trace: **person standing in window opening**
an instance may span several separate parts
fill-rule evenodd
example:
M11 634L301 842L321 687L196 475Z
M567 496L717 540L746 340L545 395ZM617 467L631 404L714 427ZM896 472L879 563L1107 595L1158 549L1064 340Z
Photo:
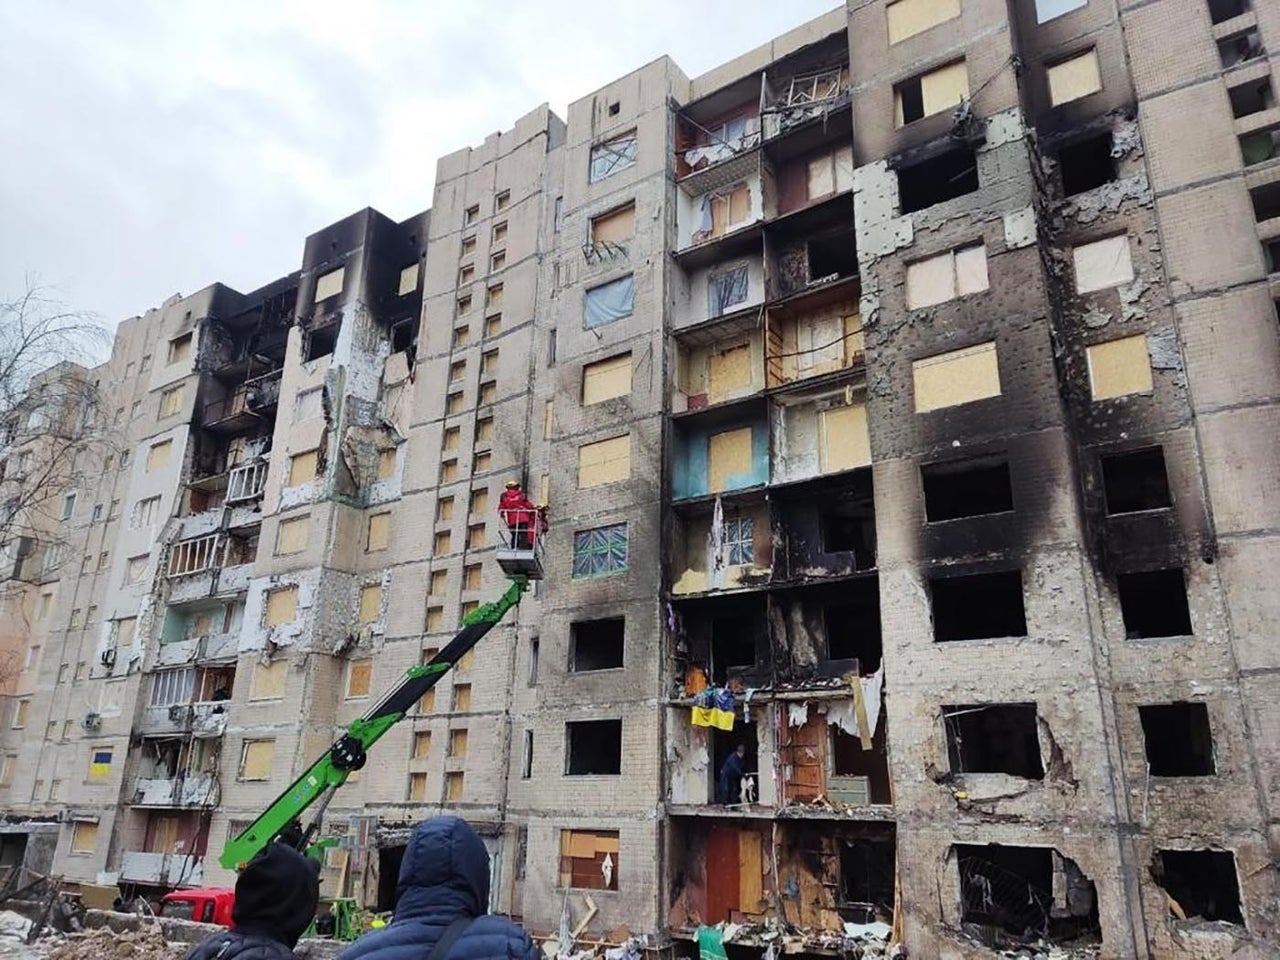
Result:
M534 548L535 531L545 509L537 506L526 496L519 481L514 479L508 481L499 503L499 512L509 531L509 541L512 548L520 550L530 550Z
M719 772L717 801L722 805L731 805L739 802L746 750L745 744L739 743L726 759Z

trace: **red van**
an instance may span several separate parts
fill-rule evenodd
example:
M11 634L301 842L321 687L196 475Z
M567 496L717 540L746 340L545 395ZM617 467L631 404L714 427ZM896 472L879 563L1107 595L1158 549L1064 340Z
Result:
M164 896L161 901L160 917L216 924L229 928L232 924L232 911L234 903L234 890L229 888L196 888L172 892Z

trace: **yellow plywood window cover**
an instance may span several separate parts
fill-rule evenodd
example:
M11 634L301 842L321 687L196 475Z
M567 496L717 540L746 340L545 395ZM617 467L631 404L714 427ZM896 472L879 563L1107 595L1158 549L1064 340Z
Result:
M71 842L71 853L92 853L96 851L97 844L98 824L94 822L78 820L73 822Z
M495 431L494 422L491 416L477 420L476 427L476 441L492 441Z
M413 748L413 759L423 760L428 758L430 752L431 740L432 736L431 731L416 731L414 735Z
M891 45L902 41L947 20L960 16L960 0L898 0L887 6L886 12L889 40Z
M596 244L605 243L621 243L633 238L635 227L635 205L633 201L625 206L601 215L591 221L592 242Z
M291 622L296 618L298 602L298 589L296 585L268 592L265 614L265 626L275 626Z
M415 262L403 268L400 274L398 293L402 296L414 292L417 288L419 272L419 264Z
M316 478L318 463L318 450L312 450L293 455L290 459L287 485L291 487L306 483Z
M361 587L359 606L360 623L373 623L380 617L382 600L382 584L372 584Z
M752 470L752 430L749 426L712 435L709 442L709 492L720 492L730 488L734 483L735 478L750 474Z
M432 572L429 581L429 588L428 592L430 596L439 596L444 593L447 585L447 570L437 570Z
M461 801L463 796L464 776L462 772L457 771L446 773L445 777L446 783L446 800L450 802L457 802Z
M1051 105L1056 106L1085 97L1102 89L1100 70L1096 50L1092 48L1083 53L1048 67L1047 74Z
M833 157L828 154L809 161L808 165L807 186L809 199L815 199L833 193L835 189L835 182L833 162Z
M478 489L471 492L469 504L469 512L473 514L478 514L486 512L488 508L488 489Z
M264 665L259 659L254 664L250 686L250 700L277 699L284 696L288 670L288 660L282 657Z
M1153 380L1146 335L1141 334L1087 347L1087 354L1092 396L1095 401L1134 394L1150 394L1153 390Z
M438 556L450 552L451 548L451 531L440 531L435 534L433 545L433 553Z
M150 473L166 467L169 463L173 444L171 440L165 440L154 444L149 448L145 466L145 472Z
M739 345L723 350L716 350L711 353L708 360L708 398L712 403L728 398L733 391L750 386L752 381L751 358L751 348L749 343Z
M1001 388L995 342L989 342L915 361L913 367L915 406L918 413L958 405L1000 395Z
M1077 292L1082 294L1115 287L1132 281L1134 276L1129 239L1125 233L1094 242L1073 247L1073 258Z
M268 739L244 741L241 763L240 780L266 780L270 778L274 751L274 740Z
M315 302L318 303L342 292L344 279L344 268L340 268L321 275L317 280L316 285Z
M443 440L443 449L446 451L456 451L460 443L460 427L452 427L445 430Z
M388 545L391 522L391 512L383 512L370 516L368 523L366 551L376 551L386 549Z
M161 397L160 416L165 417L177 414L180 410L182 397L182 387L176 387L164 391Z
M438 632L443 629L444 619L444 614L443 607L434 606L428 608L425 623L426 630L429 632Z
M190 355L193 338L191 332L172 339L169 344L168 357L168 364L178 363L186 360Z
M453 515L454 501L454 497L450 496L440 497L437 503L436 514L436 518L437 522L446 521L451 520Z
M295 517L288 520L282 520L276 531L276 556L284 557L294 553L303 553L311 539L311 516Z
M352 699L366 697L369 693L371 685L372 659L364 659L363 660L351 661L348 666L348 671L346 691L346 699Z
M828 473L852 469L870 465L871 461L867 415L865 404L852 404L845 406L831 408L821 411L820 455L822 472Z
M378 480L384 480L389 479L394 476L396 463L396 448L392 447L379 450L376 476Z
M630 477L631 437L629 433L621 436L579 446L578 467L578 487L585 488L624 480Z
M454 729L450 731L449 756L456 758L465 757L467 751L468 737L468 731L465 729Z
M750 208L750 193L746 183L735 185L729 192L711 197L709 201L711 206L712 222L712 236L717 237L745 222L749 218Z
M471 709L472 697L472 688L470 684L459 684L454 686L454 710L461 712L469 711Z
M629 395L632 388L632 358L630 352L586 365L583 369L582 401L585 406L609 399Z
M921 91L924 115L928 116L953 109L969 95L968 76L966 62L962 60L926 73L921 78Z
M422 772L410 773L409 797L410 802L424 802L426 798L427 788L427 774Z
M553 433L554 421L554 405L553 400L546 400L544 408L543 439L550 439Z

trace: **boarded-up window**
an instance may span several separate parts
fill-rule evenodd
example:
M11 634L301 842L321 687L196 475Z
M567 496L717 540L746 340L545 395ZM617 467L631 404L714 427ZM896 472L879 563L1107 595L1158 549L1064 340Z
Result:
M634 202L591 219L591 239L593 244L608 243L621 243L633 238L635 227L635 204Z
M396 448L390 447L379 450L376 474L377 480L384 480L389 479L394 475L396 463Z
M166 467L169 463L173 445L171 440L164 440L150 446L145 464L145 470L148 474Z
M1082 294L1113 287L1130 282L1134 279L1130 245L1127 235L1122 234L1072 248L1077 292Z
M446 414L455 414L461 411L464 406L464 399L462 391L447 394L445 410Z
M491 468L491 452L485 451L475 454L473 461L473 473L478 474L487 471Z
M315 302L318 303L342 292L345 270L341 267L321 275L316 281Z
M962 404L1000 395L1001 391L995 342L989 342L915 361L913 365L913 375L915 406L918 413Z
M180 410L182 398L182 386L166 389L161 395L159 415L161 418L176 415Z
M750 191L744 182L727 191L705 196L702 201L701 223L694 236L703 238L720 236L746 222L750 214Z
M268 591L265 608L265 626L275 626L291 622L296 618L298 601L298 588L294 586Z
M309 543L310 517L308 515L282 521L278 526L275 552L277 556L282 556L300 553L306 550Z
M414 292L417 288L419 272L419 264L415 262L403 268L400 274L398 289L398 293L402 296Z
M478 564L470 564L463 567L463 590L479 590L482 586L482 565Z
M274 750L274 739L269 739L244 740L238 778L244 781L260 781L270 779Z
M370 584L362 587L360 592L359 609L360 623L370 623L375 621L380 617L382 598L382 584Z
M582 398L583 405L589 405L609 399L629 395L632 388L632 360L630 352L589 364L583 367Z
M486 542L486 534L485 523L473 524L467 527L467 549L471 550L475 550L483 548Z
M318 450L312 450L296 454L290 457L287 485L291 487L306 483L312 480L316 477L318 461Z
M459 622L460 627L468 623L468 617L475 613L479 606L479 602L474 600L461 603Z
M935 69L902 82L895 87L895 122L899 127L928 116L952 110L969 95L968 77L966 63L962 60Z
M443 450L449 452L455 451L459 448L460 442L460 427L454 427L446 428L443 435Z
M820 464L822 472L828 473L866 466L871 463L866 407L862 404L853 404L845 406L829 408L820 412Z
M618 890L619 864L619 831L562 830L560 837L560 862L558 886L583 889Z
M490 382L482 384L479 392L478 403L481 405L493 404L496 400L497 394L496 382Z
M14 701L11 723L12 729L20 729L26 727L27 716L29 709L29 701L25 699Z
M1153 383L1146 336L1140 334L1087 347L1087 355L1092 397L1095 401L1126 395L1152 393Z
M451 459L441 462L440 479L440 483L447 483L454 482L457 478L458 468L456 459Z
M454 771L445 773L446 799L447 802L459 802L463 799L464 775L462 771Z
M442 569L433 571L432 572L429 579L429 587L428 592L429 596L442 596L446 590L447 582L447 571Z
M18 757L15 753L4 756L3 764L0 768L0 787L6 787L11 786Z
M502 283L496 283L488 287L486 291L485 304L486 311L497 310L502 306L504 293L504 287Z
M345 699L351 699L360 698L368 696L371 685L372 659L363 659L349 662L348 666Z
M708 490L713 493L744 486L743 478L752 475L752 430L749 426L711 435L709 442L709 463Z
M472 689L471 684L456 684L453 689L453 710L456 712L465 712L471 710L472 702Z
M410 802L425 802L427 791L427 774L424 772L415 772L410 774L409 785L409 794L408 798Z
M437 501L436 516L437 522L448 521L452 519L454 506L454 497L450 496L446 496L441 498Z
M173 364L182 362L188 359L190 355L193 338L192 333L187 333L170 340L168 350L168 363Z
M749 343L744 343L722 350L713 351L708 358L708 398L712 403L728 398L733 392L742 388L750 387L752 381L751 360L751 348Z
M432 736L431 731L428 730L414 731L412 758L416 760L426 760L429 756Z
M458 280L458 285L461 286L473 281L475 277L475 268L473 264L466 264L459 269Z
M1083 53L1048 67L1047 73L1050 99L1052 105L1057 106L1084 97L1101 90L1102 85L1098 60L1096 50L1091 49Z
M280 658L265 664L260 660L254 661L250 684L249 700L277 699L284 696L288 671L288 659Z
M634 278L631 274L588 290L584 294L584 326L588 328L602 326L631 315L634 309Z
M477 420L476 425L475 440L478 442L488 442L493 440L495 431L494 421L492 417L485 417Z
M456 349L467 346L471 340L470 329L469 325L464 325L459 326L454 329L453 338L453 347Z
M471 491L469 502L469 513L474 514L483 513L487 511L488 497L488 489L476 489Z
M449 369L449 378L450 382L456 382L464 379L466 368L466 360L460 360L452 363Z
M480 370L482 375L496 375L497 371L499 355L499 350L493 349L483 353L481 359L481 365Z
M543 439L550 439L553 433L554 419L554 401L549 398L544 405Z
M484 327L484 335L491 338L496 336L501 332L502 326L502 318L501 313L486 317Z
M895 44L945 21L960 16L960 0L898 0L886 7L889 44Z
M951 251L907 265L907 304L909 309L916 309L937 304L962 296L987 290L989 286L985 246L981 244Z
M812 159L808 162L807 179L807 194L810 199L821 197L835 192L835 186L834 171L830 155L824 156Z
M366 547L366 551L374 551L386 549L389 542L389 536L391 516L390 512L383 512L369 516Z
M578 457L578 488L585 488L624 480L630 477L630 455L631 439L629 434L579 446Z
M70 852L77 854L90 854L96 852L98 829L98 823L88 821L78 820L73 822L70 846Z
M463 653L456 663L455 667L456 671L465 672L469 671L473 668L475 659L475 649L473 648Z
M444 614L443 607L439 606L431 606L427 609L425 621L425 628L427 632L438 632L444 629Z
M437 556L447 554L451 549L451 531L438 531L435 535L433 543L433 554Z
M448 756L454 758L461 758L466 756L468 741L468 731L465 729L451 729L449 733Z

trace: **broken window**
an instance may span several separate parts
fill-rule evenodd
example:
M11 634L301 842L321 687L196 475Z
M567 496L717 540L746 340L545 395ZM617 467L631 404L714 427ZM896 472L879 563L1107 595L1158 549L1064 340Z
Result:
M595 183L635 164L637 156L637 137L634 129L592 147L590 155L589 182Z
M1245 925L1241 909L1237 868L1234 852L1215 850L1159 850L1150 868L1153 879L1168 895L1170 916L1180 920L1203 919Z
M569 776L602 775L619 775L621 771L622 737L622 719L566 722L566 751L565 774Z
M1241 118L1273 108L1275 104L1269 76L1260 80L1252 81L1228 89L1228 94L1232 109L1233 118Z
M976 152L970 147L958 146L928 159L897 169L901 213L906 214L922 210L939 203L977 191L979 187Z
M953 109L969 96L969 89L966 62L961 60L934 69L897 84L894 89L896 126L901 127L927 116Z
M895 841L891 829L884 839L863 838L838 840L840 885L839 892L842 907L860 905L872 907L878 915L892 916L895 902L895 879L897 875L895 864Z
M1088 0L1035 0L1036 18L1038 24L1042 24L1065 14L1073 10L1087 6Z
M628 524L622 523L592 529L575 531L574 539L572 577L577 578L603 576L625 571L628 564Z
M1145 705L1138 708L1143 731L1148 771L1152 776L1171 777L1207 776L1216 774L1212 737L1207 706L1201 702L1176 702L1167 704Z
M1172 506L1162 447L1155 447L1102 457L1101 461L1106 503L1106 513L1110 515L1166 508Z
M1049 847L1021 847L991 844L982 846L954 845L961 890L961 921L981 935L984 942L992 946L1012 946L1030 939L1073 940L1085 935L1096 937L1099 932L1096 889L1075 863Z
M858 271L856 250L853 237L847 230L826 236L810 239L807 244L808 274L809 284L820 280L851 276Z
M1180 568L1117 575L1117 585L1123 620L1127 639L1137 639L1192 635L1192 629L1184 573Z
M935 641L943 642L1027 635L1023 595L1020 570L935 578L930 580Z
M1092 399L1096 401L1135 394L1149 394L1153 392L1154 386L1146 335L1141 334L1089 346L1085 349L1089 373Z
M1039 745L1036 706L1033 702L966 706L943 706L942 712L947 741L950 768L953 773L1001 773L1028 779L1043 780L1044 772Z
M927 523L1012 511L1013 507L1011 479L1008 462L1003 459L982 458L923 465L921 471Z
M749 565L754 563L754 528L753 519L749 517L725 519L723 526L723 540L727 565Z
M748 279L748 264L742 263L711 273L708 278L708 309L709 317L713 318L721 316L731 307L747 300L749 284Z
M584 326L588 328L603 326L631 315L634 309L635 292L633 275L629 274L618 279L587 290L584 296Z
M565 888L617 890L619 869L619 831L560 830L560 857L558 887Z
M620 668L624 666L625 618L613 618L572 623L570 629L570 668L572 672L582 672Z
M1217 46L1221 65L1225 69L1256 58L1262 56L1264 51L1258 29L1254 27L1230 37L1218 41Z
M915 309L935 305L952 299L987 290L989 286L985 245L979 244L951 251L909 264L906 275L908 309Z
M1057 156L1061 177L1064 196L1068 197L1093 189L1116 179L1116 167L1112 152L1112 132L1107 130L1061 148Z
M1261 222L1280 216L1280 182L1272 182L1249 190L1256 221Z
M1100 91L1102 86L1098 57L1095 49L1090 49L1047 67L1047 77L1050 103L1055 107L1084 97Z
M865 676L875 673L880 668L882 657L882 639L878 585L875 580L866 580L848 584L845 591L849 595L840 602L823 607L824 630L826 641L826 659L831 660L857 660L859 674Z
M330 355L335 351L340 325L334 323L323 327L312 329L307 336L307 344L304 357L304 361L312 361L324 356Z
M829 725L831 774L827 781L828 799L856 806L892 804L893 800L887 760L887 718L881 713L869 747L865 748L859 735L846 732L837 725Z
M417 323L416 318L406 318L391 324L391 353L406 352L412 353L416 343Z
M895 0L886 6L886 14L889 42L892 45L924 31L940 23L960 15L960 0Z

